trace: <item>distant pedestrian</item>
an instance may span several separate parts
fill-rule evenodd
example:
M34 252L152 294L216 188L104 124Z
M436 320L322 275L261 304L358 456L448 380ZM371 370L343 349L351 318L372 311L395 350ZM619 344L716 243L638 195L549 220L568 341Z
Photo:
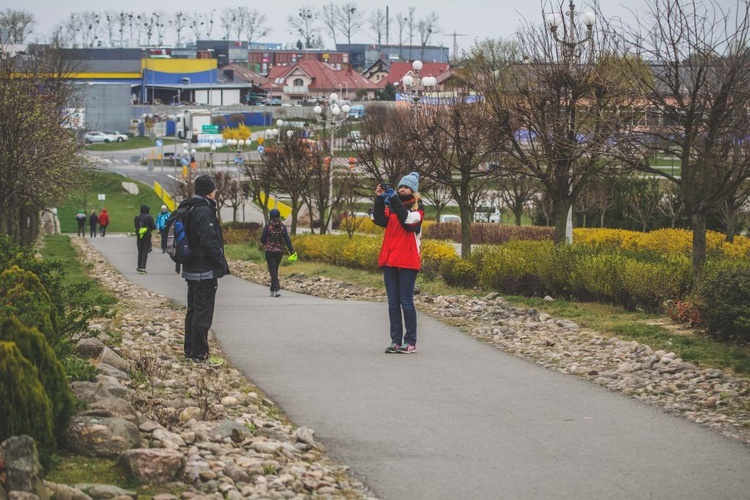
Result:
M151 250L151 232L156 229L153 217L149 214L150 208L146 205L141 205L139 214L135 217L134 222L138 254L137 271L142 274L146 274L146 267L148 254Z
M269 213L269 221L263 229L261 237L261 242L264 246L265 255L271 280L270 289L270 297L279 297L280 286L278 276L278 271L285 249L288 249L290 254L295 254L292 245L286 226L282 222L280 218L280 213L278 209L272 209Z
M107 228L110 222L108 213L106 208L102 208L102 209L99 215L99 224L101 236L105 237Z
M98 216L95 210L92 210L92 211L89 217L90 238L95 238L97 235L97 228L99 220Z
M188 283L187 310L185 321L184 357L195 363L205 363L209 358L208 333L213 320L216 293L218 288L218 279L230 273L224 253L223 238L216 213L217 205L215 200L216 186L212 178L206 174L195 178L195 196L181 202L179 207L193 207L188 217L187 235L193 257L183 265L182 276Z
M161 245L162 253L166 253L167 243L167 233L166 222L168 218L171 214L168 210L167 205L162 205L159 214L158 214L155 222L157 230L159 230L161 237Z
M388 302L391 344L386 348L385 353L416 353L417 329L417 315L413 300L415 282L421 266L421 227L424 216L424 208L418 192L418 172L413 172L400 179L397 192L387 185L379 184L375 192L377 196L374 206L373 220L376 225L386 228L377 265L382 269Z
M83 209L79 209L76 215L77 229L77 235L81 237L85 237L85 224L87 218Z

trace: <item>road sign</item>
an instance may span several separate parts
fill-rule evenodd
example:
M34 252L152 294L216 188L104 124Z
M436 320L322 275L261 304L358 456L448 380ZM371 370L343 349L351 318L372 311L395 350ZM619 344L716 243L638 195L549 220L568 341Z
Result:
M162 147L163 143L161 139L157 139L155 142L155 145L158 147Z
M218 134L218 125L202 125L202 133L207 134Z
M258 153L263 154L264 152L264 146L261 145L257 147L257 149Z

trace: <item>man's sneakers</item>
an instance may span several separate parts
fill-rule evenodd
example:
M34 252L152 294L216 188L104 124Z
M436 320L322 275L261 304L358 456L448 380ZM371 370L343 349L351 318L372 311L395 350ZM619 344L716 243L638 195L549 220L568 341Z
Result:
M402 354L413 354L417 352L415 345L405 344L399 348L398 352Z
M137 268L137 272L141 274L147 274L147 272L145 268Z
M281 295L279 291L277 290L275 291L271 291L270 293L270 297L280 297Z
M393 342L385 349L385 353L388 354L394 353L398 353L401 347L401 346Z
M215 356L204 355L202 356L197 356L186 358L191 362L195 364L207 364L211 367L216 367L224 365L224 361L222 358Z

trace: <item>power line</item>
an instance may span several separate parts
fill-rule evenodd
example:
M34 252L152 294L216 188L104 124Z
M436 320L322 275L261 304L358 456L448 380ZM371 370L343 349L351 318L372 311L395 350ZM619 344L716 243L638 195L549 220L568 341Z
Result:
M456 31L452 32L454 33L444 34L444 36L451 36L453 39L453 59L454 63L457 61L458 57L458 52L457 37L462 36L468 36L465 34L457 33Z

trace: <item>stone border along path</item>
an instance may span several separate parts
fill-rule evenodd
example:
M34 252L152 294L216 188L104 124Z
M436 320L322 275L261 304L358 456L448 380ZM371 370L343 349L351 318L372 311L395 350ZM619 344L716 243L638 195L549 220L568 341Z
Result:
M348 466L337 463L327 455L323 446L314 439L314 430L293 425L276 405L227 362L217 368L185 362L182 353L184 309L160 295L138 287L126 279L82 238L70 238L79 257L89 268L90 276L115 293L120 301L114 319L100 318L89 327L108 343L119 338L119 345L110 347L145 376L121 382L135 391L128 398L141 417L140 427L144 447L174 449L183 454L185 465L183 477L168 486L170 490L185 489L182 498L302 498L314 496L325 498L368 499L373 498L366 485L351 475ZM211 351L216 355L222 355L211 334ZM174 495L163 494L155 496L160 500L174 499Z
M465 332L477 339L504 351L557 371L592 381L609 389L624 393L674 415L679 415L750 445L750 378L738 376L730 371L699 367L683 361L672 352L655 351L646 345L585 329L570 321L555 318L532 309L514 307L494 291L481 298L474 298L462 295L446 296L415 295L415 303L419 311ZM294 292L342 300L366 300L384 303L383 315L387 314L384 290L357 286L323 277L308 277L299 273L281 277L282 288ZM260 284L268 284L267 269L254 263L231 261L232 274Z

